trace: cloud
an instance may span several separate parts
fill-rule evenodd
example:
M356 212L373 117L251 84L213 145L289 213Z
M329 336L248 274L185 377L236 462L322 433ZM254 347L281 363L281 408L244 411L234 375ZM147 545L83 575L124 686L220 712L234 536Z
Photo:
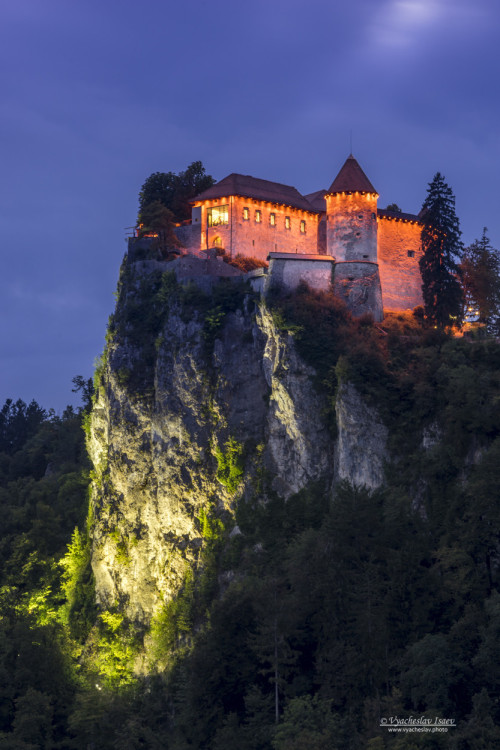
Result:
M388 0L374 16L368 27L368 33L371 44L380 49L387 48L410 50L418 46L437 30L441 33L465 31L469 32L483 27L488 17L487 7L479 2L474 5L462 0Z

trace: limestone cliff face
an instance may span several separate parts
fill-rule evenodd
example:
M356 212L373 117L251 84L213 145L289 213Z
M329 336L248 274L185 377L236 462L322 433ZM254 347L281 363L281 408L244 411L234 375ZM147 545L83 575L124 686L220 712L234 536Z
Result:
M93 497L94 521L92 561L99 605L105 609L119 604L130 618L147 623L154 612L178 591L189 567L194 568L203 544L201 516L209 510L231 520L240 497L262 500L262 476L272 490L286 499L313 481L323 479L331 488L339 477L373 488L382 483L385 433L374 412L365 406L352 385L341 387L337 404L338 438L334 439L324 424L325 401L312 384L313 371L299 357L291 334L279 330L264 303L247 297L241 308L228 314L208 347L205 320L201 314L186 315L179 305L171 304L157 336L152 358L146 359L141 342L127 334L110 341L91 422L89 446L95 469ZM236 482L226 482L220 465L232 450L240 462ZM133 270L128 289L122 289L119 306L131 305L140 283Z
M388 434L386 428L380 420L375 410L363 402L354 386L350 384L344 384L340 386L340 391L336 406L338 433L336 456L336 478L345 479L357 486L365 486L372 490L382 486L384 479L384 464L388 459L388 454L386 446Z

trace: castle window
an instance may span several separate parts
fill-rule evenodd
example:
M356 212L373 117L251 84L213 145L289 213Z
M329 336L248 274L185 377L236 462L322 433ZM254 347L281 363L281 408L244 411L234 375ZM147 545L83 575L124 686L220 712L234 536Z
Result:
M208 209L208 226L217 226L229 223L229 205L221 205L223 206L213 207Z
M408 257L412 257L411 258L415 256L415 251L413 250L408 250L407 253Z
M291 226L290 216L286 216L285 219L285 229L290 230Z
M306 231L306 224L305 220L301 220L300 225L300 231L301 233L305 233Z
M261 223L262 217L261 212L260 210L256 210L255 215L255 219L256 223Z
M270 213L270 216L269 221L271 226L276 226L276 214L274 213Z
M243 210L243 220L249 220L249 209L248 207L244 207Z

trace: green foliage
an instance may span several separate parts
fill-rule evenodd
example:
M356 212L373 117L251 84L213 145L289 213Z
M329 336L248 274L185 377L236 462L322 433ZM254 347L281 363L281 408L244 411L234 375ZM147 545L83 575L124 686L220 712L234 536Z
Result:
M244 446L230 436L224 445L224 451L214 446L214 454L217 460L218 467L217 470L217 480L226 487L231 494L235 493L239 486L242 480L244 471Z
M194 583L193 571L188 568L184 577L183 583L178 594L173 598L167 601L151 621L150 632L153 645L150 651L156 661L163 665L175 648L191 631L193 619Z
M186 170L177 174L171 172L165 173L157 172L150 175L143 185L139 194L139 212L138 223L146 223L147 213L152 203L159 204L167 208L175 221L182 221L191 217L191 208L188 201L213 185L215 181L211 176L207 175L201 161L195 161L188 166Z
M95 620L95 588L91 565L91 546L89 534L89 528L91 524L89 519L85 533L81 533L76 526L66 554L59 562L63 569L62 588L66 600L63 610L64 619L69 625L72 636L81 642L88 635Z
M87 646L91 650L87 655L87 667L95 671L106 687L117 689L123 689L135 682L134 665L140 644L139 634L132 624L126 621L122 613L115 611L102 611L98 617L98 622L90 636Z
M480 323L486 325L490 333L498 334L500 313L500 257L498 251L492 247L484 227L482 237L465 249L460 267L464 293L464 300L466 308L466 319L468 314L473 318L477 316Z
M47 412L38 405L34 400L27 406L20 398L14 403L11 399L7 399L0 412L0 452L6 453L11 456L23 447L29 438L34 436L42 423L47 419Z
M321 700L316 696L305 695L290 700L284 713L283 720L274 733L272 747L276 750L301 750L306 747L310 750L335 750L340 747L338 741L342 731L342 722L341 717L331 712L330 702Z
M423 253L419 263L422 279L422 289L426 318L429 324L442 328L461 323L463 308L461 287L458 278L458 268L457 263L462 253L461 233L458 219L455 213L455 198L450 188L445 182L443 177L438 171L429 185L428 193L422 207L422 215L425 222L421 234Z
M87 502L88 470L81 427L82 416L67 408L61 418L46 412L36 405L23 408L21 402L8 402L1 413L8 418L2 424L9 438L4 445L6 452L0 452L0 504L2 519L2 532L0 541L0 748L51 748L68 745L68 721L75 694L74 672L76 668L70 657L73 647L66 623L69 605L65 601L65 587L59 562L65 551L72 529L83 522ZM73 587L72 603L75 608L79 596ZM82 545L74 539L74 553Z

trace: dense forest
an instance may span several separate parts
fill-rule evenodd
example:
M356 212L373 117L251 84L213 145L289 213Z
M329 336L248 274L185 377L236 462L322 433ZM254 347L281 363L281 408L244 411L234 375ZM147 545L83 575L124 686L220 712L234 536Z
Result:
M86 405L57 416L34 403L7 401L0 414L1 587L0 612L0 656L1 686L0 747L16 750L75 748L250 750L412 750L416 748L493 749L500 745L500 606L499 583L500 525L500 347L489 338L465 340L425 326L417 316L394 316L375 327L370 319L353 320L332 296L303 288L293 295L276 296L270 303L277 326L291 334L303 359L316 370L310 386L326 394L330 409L324 418L334 431L332 416L339 382L353 382L367 402L375 405L388 428L391 457L385 486L375 492L341 483L334 489L313 482L286 501L271 489L272 477L261 474L253 496L237 504L233 522L209 508L200 522L204 545L197 570L187 573L181 590L146 630L119 612L99 612L96 608L89 551L93 520L89 513L88 488L92 473L84 450L92 388L81 378L74 380L84 393ZM206 319L210 347L225 314L238 303L233 294L218 295L216 309L201 295L182 292L169 281L169 292ZM383 718L413 716L454 720L449 732L391 733L379 724ZM236 447L219 465L219 481L235 490L243 466ZM151 323L135 308L133 317L141 327ZM145 640L149 662L139 662ZM235 520L241 533L231 534Z

